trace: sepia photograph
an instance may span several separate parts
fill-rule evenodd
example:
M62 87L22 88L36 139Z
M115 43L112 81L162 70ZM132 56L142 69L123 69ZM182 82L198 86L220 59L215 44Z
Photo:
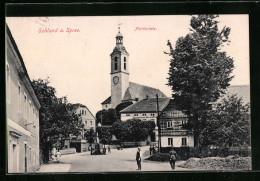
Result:
M162 172L235 171L252 170L251 134L249 34L249 14L195 14L193 15L151 15L119 16L64 16L30 17L6 17L6 53L5 61L6 109L6 134L7 170L8 174L25 173L61 173Z

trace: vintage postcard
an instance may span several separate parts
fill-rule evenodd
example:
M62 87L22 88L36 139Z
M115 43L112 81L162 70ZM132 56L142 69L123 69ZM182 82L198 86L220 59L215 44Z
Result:
M193 15L109 16L68 16L46 17L6 17L6 69L7 141L7 173L25 173L78 172L82 173L105 172L151 172L164 171L169 172L188 171L239 171L252 169L251 148L250 78L249 65L249 16L244 14Z

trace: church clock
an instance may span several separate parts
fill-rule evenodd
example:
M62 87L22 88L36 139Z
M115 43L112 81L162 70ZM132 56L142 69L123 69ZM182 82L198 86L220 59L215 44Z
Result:
M114 76L116 77L113 77L113 83L116 85L119 81L119 77L118 76Z

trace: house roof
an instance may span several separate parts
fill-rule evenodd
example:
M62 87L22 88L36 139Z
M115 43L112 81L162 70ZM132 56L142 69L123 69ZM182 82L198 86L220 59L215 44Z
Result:
M84 105L79 103L75 103L77 104L67 104L69 105L68 108L69 112L70 110L71 115L77 108L82 107L86 108L90 114L94 117L95 117L87 107L87 106Z
M148 96L150 98L155 98L157 93L158 95L158 97L161 98L166 98L167 96L162 92L158 89L143 85L131 82L129 82L129 86L126 91L124 95L123 100L129 100L138 98L138 100L140 100L144 99Z
M157 112L157 99L155 98L151 98L147 99L144 99L134 104L129 106L121 111L119 112L122 113L132 113L149 112ZM170 102L170 98L158 98L159 107L159 111L162 111L168 104Z
M111 104L111 96L109 97L104 101L100 104Z
M9 45L12 47L8 47L7 50L8 51L12 49L16 52L14 53L17 54L17 59L13 59L18 63L17 67L16 67L19 74L24 76L25 77L21 79L26 86L33 100L38 108L39 110L41 106L38 96L35 93L32 85L31 80L29 76L25 65L22 57L19 50L17 45L7 24L6 25L6 37L7 45Z
M243 99L243 103L245 104L250 103L250 86L248 85L235 85L233 86L229 86L226 91L226 94L221 97L218 102L224 98L228 98L226 97L231 96L234 94L236 94L238 98L242 98Z

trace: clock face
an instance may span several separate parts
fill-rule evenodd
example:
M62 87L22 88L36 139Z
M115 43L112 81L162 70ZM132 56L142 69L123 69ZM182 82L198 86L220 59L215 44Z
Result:
M113 83L116 84L119 82L119 78L120 77L116 76L114 77L113 78Z

